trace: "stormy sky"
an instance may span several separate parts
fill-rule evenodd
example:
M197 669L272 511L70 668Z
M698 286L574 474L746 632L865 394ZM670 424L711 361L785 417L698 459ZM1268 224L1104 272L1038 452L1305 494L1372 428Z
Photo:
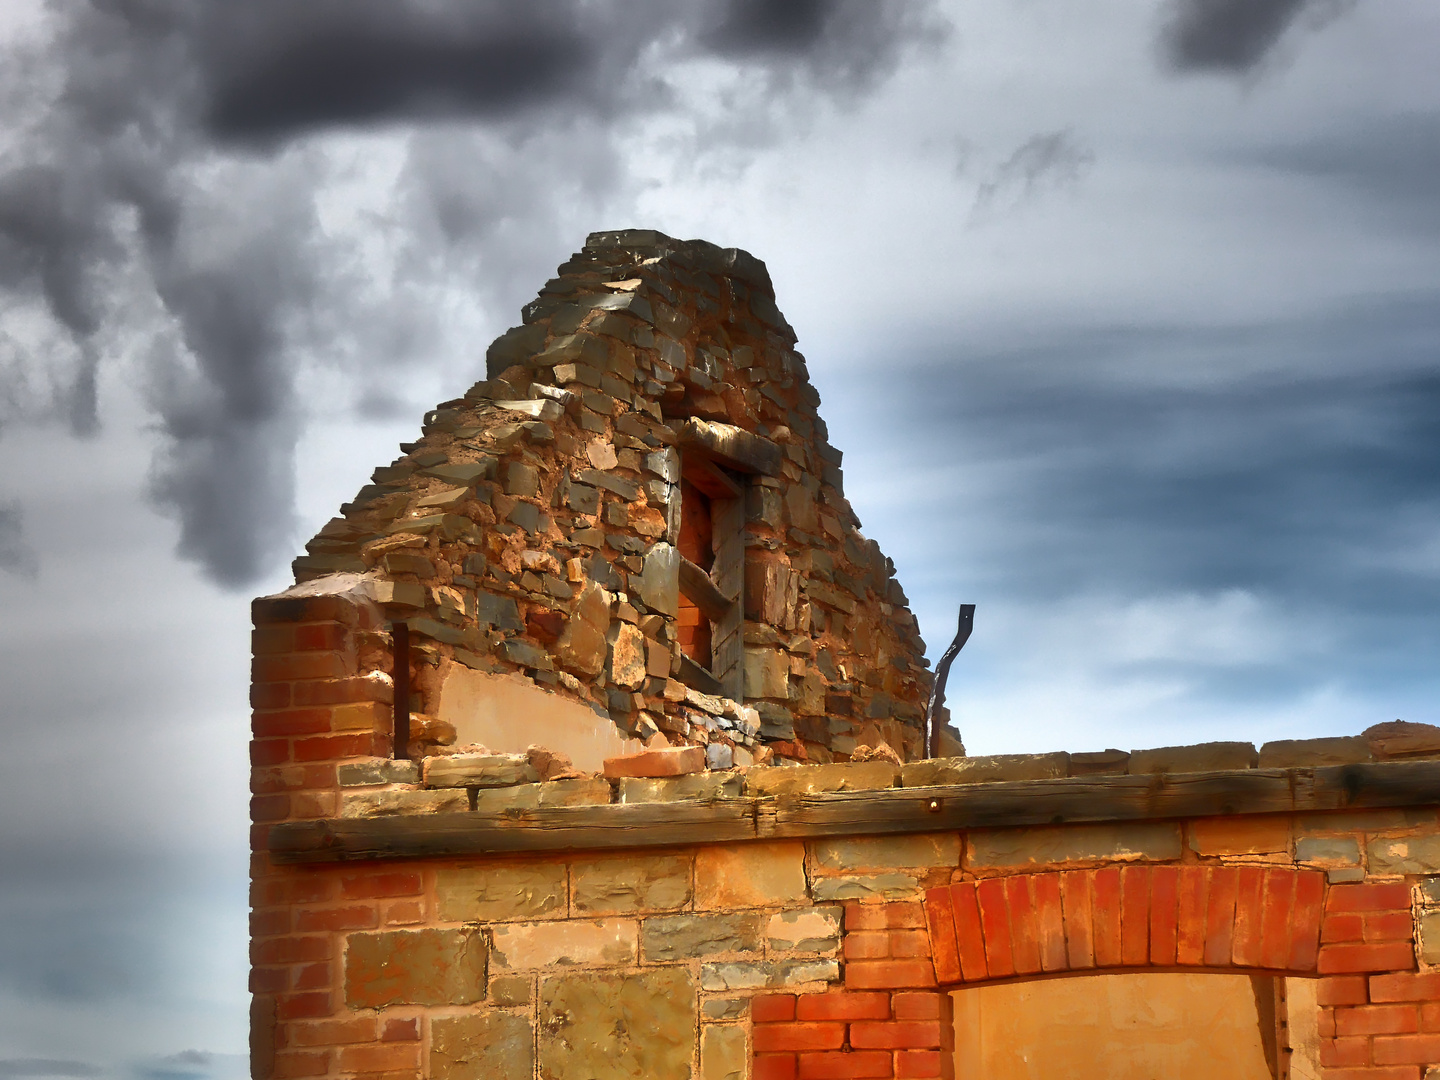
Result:
M1095 0L907 0L304 0L203 5L174 0L13 0L0 6L0 662L0 1077L230 1078L244 1075L247 600L287 584L289 558L434 406L482 376L484 349L590 230L636 225L745 248L765 260L808 360L863 528L895 559L935 658L948 642L959 602L977 603L976 632L953 670L949 700L972 753L1351 734L1382 720L1440 721L1440 79L1432 59L1440 12L1425 0Z

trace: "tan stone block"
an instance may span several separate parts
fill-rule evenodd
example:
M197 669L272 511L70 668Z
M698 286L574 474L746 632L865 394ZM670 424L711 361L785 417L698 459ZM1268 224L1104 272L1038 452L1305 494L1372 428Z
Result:
M1187 825L1189 847L1198 854L1218 856L1237 854L1288 853L1291 839L1291 823L1289 817L1265 815L1266 816L1218 817L1192 820Z
M532 1080L534 1073L533 1030L526 1016L508 1012L488 1011L454 1016L437 1016L431 1020L430 1077L434 1080L470 1080L482 1076L487 1080Z
M1069 770L1069 753L995 755L975 757L938 758L907 763L901 767L901 784L906 787L1035 780L1066 777Z
M610 782L602 778L576 778L545 782L540 785L539 806L608 805L612 794Z
M497 816L511 810L528 810L538 808L541 788L546 785L536 782L505 787L483 788L476 791L475 810L477 814ZM458 789L463 795L466 789Z
M1295 845L1295 857L1297 862L1322 864L1355 866L1359 865L1361 854L1359 840L1351 835L1342 837L1297 837Z
M351 1008L375 1008L398 1004L427 1005L463 1005L482 1000L485 986L486 950L480 931L469 929L450 930L426 929L351 934L346 938L345 959L346 1001Z
M635 753L605 759L603 769L604 775L611 778L628 777L671 777L702 772L706 769L705 748L698 746L685 746L642 750Z
M709 1020L721 1020L740 1019L749 1012L751 1001L750 996L707 997L702 1003L702 1018Z
M1372 759L1369 745L1362 736L1295 740L1281 740L1264 743L1259 752L1259 768L1317 767L1366 762Z
M766 929L766 944L771 951L787 952L832 953L839 949L842 909L835 904L775 913L768 921Z
M749 1058L745 1028L738 1025L724 1025L710 1024L702 1027L700 1063L701 1080L745 1080L748 1075Z
M568 670L592 676L600 674L604 667L608 649L606 634L610 621L611 595L600 586L592 582L582 591L573 613L555 647L554 654L556 660Z
M791 906L807 897L807 885L804 868L805 846L799 840L742 844L734 847L710 846L697 849L695 872L697 906L702 909L741 908L774 905Z
M426 786L434 788L461 787L501 787L537 782L541 778L524 754L478 754L447 755L427 758L424 763L424 777Z
M342 793L341 818L355 819L404 814L425 814L443 812L464 812L469 810L469 799L465 790L414 790L395 789L389 790L347 791Z
M501 970L526 970L555 966L620 966L634 963L637 955L639 924L632 920L569 920L504 924L491 928L491 962Z
M826 958L813 959L793 959L759 962L723 961L701 964L701 987L707 991L722 991L786 987L833 982L839 978L840 971L838 961Z
M393 710L391 705L375 702L356 702L332 706L331 726L334 731L373 730L383 730L388 731L393 720Z
M965 862L966 867L989 867L1041 865L1075 861L1160 861L1179 860L1182 849L1180 824L1144 822L988 830L977 830L969 834Z
M695 801L709 801L717 799L742 797L743 775L736 771L710 771L674 778L654 778L626 777L619 780L619 803L641 803Z
M773 767L749 770L745 778L747 794L762 797L792 794L809 794L853 790L871 790L895 787L899 779L901 767L885 761L873 761L861 763L841 763L822 765Z
M881 899L890 901L918 899L922 890L921 879L912 875L892 872L887 873L816 878L812 888L814 898L819 902L858 901Z
M555 912L563 914L566 908L566 866L559 861L495 863L474 866L442 866L436 870L436 883L438 918L445 922L480 921L499 921L533 919Z
M673 910L686 906L691 898L692 861L689 855L668 855L616 855L576 860L572 865L572 903L574 913L592 915Z
M541 981L539 1015L539 1076L589 1080L683 1079L689 1076L696 1048L696 990L689 972L681 968L664 968L629 974L578 972L545 979Z
M731 912L718 914L683 914L646 919L642 926L641 941L645 962L664 962L734 952L756 952L761 948L760 915L753 913Z
M1368 844L1368 868L1370 873L1376 875L1427 875L1440 873L1440 836L1430 835L1404 838L1372 838Z
M960 859L960 836L956 833L935 833L872 837L829 838L810 841L810 850L818 867L834 870L851 870L941 866L958 867Z
M744 651L744 695L746 699L767 699L787 700L789 691L789 669L786 655L782 650L759 647L746 647Z
M644 635L637 626L622 622L616 625L610 660L611 681L617 685L634 690L642 685L646 677L646 651Z
M1421 960L1427 964L1440 964L1440 911L1428 910L1421 915L1418 921Z
M489 1001L497 1007L514 1007L527 1005L531 1002L533 987L533 975L501 975L492 977L489 986Z
M1176 773L1252 769L1258 764L1258 754L1253 744L1236 742L1213 742L1186 746L1165 747L1131 751L1128 767L1129 774Z

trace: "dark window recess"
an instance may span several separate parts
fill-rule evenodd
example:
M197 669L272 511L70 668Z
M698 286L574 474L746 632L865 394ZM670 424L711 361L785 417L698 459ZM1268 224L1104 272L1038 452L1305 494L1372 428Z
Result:
M678 630L681 651L692 663L682 665L682 679L704 692L719 693L738 701L743 699L743 611L740 601L744 585L744 487L741 479L708 458L692 451L682 456L681 513L678 546L681 556Z

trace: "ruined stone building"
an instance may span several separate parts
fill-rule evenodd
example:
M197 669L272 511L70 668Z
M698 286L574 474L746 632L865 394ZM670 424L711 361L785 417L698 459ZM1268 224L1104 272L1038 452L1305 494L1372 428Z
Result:
M486 379L426 415L421 433L324 526L295 562L296 587L253 603L252 1063L255 1077L784 1080L853 1077L1200 1077L1422 1080L1440 1048L1440 730L1389 724L1351 739L972 758L938 716L940 757L927 757L925 710L932 686L918 627L890 562L860 530L802 358L762 263L745 252L635 230L592 235L488 351Z

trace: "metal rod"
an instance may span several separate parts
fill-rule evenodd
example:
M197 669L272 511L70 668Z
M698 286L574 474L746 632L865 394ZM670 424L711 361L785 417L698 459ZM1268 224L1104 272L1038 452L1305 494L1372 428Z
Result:
M956 636L943 655L937 666L931 695L926 715L927 727L927 757L938 757L939 729L937 722L937 711L944 705L946 684L952 663L971 635L976 604L961 604L959 611L958 626Z
M409 760L410 694L409 661L409 628L407 622L398 621L391 623L392 647L393 722L393 757L398 760Z

